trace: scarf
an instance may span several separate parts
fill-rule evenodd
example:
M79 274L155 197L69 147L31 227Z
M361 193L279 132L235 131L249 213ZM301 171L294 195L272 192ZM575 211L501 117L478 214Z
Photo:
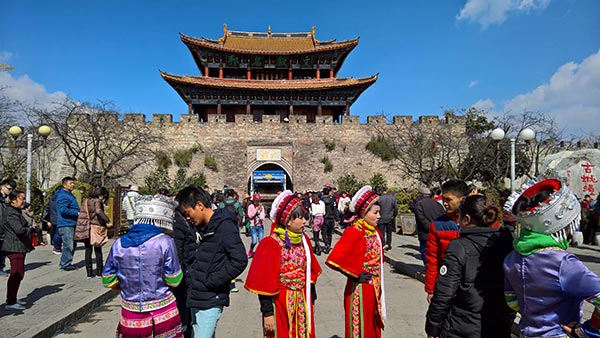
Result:
M273 231L274 233L278 235L279 238L288 244L288 242L294 245L299 245L302 241L302 239L303 233L298 233L290 231L281 227L276 227Z
M368 236L372 236L376 234L376 227L365 222L363 218L357 218L354 223L359 229L364 230L364 231Z
M557 242L553 237L549 235L536 233L522 227L519 238L518 238L513 241L513 246L516 251L523 256L527 256L547 248L558 248L563 250L567 249L569 244L568 240L564 240Z
M157 235L162 233L162 229L152 224L138 223L139 224L134 224L132 228L128 232L128 233L120 238L122 247L126 248L131 247L136 247L142 244L151 238Z

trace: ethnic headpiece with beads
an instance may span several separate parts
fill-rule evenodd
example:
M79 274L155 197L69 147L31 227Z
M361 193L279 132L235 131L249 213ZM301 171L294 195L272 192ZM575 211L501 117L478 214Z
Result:
M272 208L270 213L270 217L273 222L284 227L286 227L290 215L294 209L298 206L302 204L302 200L298 198L296 194L292 193L290 190L286 190L277 196L272 204Z
M580 221L581 217L580 211L581 207L576 196L563 180L556 178L543 178L539 180L534 180L523 186L521 193L515 192L509 197L504 207L505 210L512 212L513 207L518 199L522 196L531 197L540 192L545 191L550 193L549 198L532 208L522 211L516 213L515 216L520 224L532 232L551 235L556 241L561 241L566 239L566 230L570 228L573 233Z
M167 230L172 231L174 219L174 213L178 203L171 198L166 196L157 194L158 195L144 195L136 196L134 200L135 202L135 208L134 223L136 224L140 223L151 224Z
M350 211L354 213L360 217L364 217L364 215L371 205L379 199L379 196L372 190L371 186L367 185L360 189L357 193L355 193L350 203L349 207Z

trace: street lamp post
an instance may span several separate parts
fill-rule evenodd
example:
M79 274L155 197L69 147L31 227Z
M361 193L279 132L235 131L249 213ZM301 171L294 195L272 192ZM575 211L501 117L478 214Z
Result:
M516 164L516 144L517 138L511 138L510 141L511 149L510 156L510 184L511 192L514 192L515 188ZM525 141L529 141L535 138L535 132L529 128L525 128L519 133L518 138ZM505 132L501 128L497 128L492 131L490 135L492 139L498 142L504 138Z
M32 161L32 157L33 139L34 135L31 133L27 133L27 151L26 174L26 202L31 203L31 183ZM37 132L45 141L51 132L52 130L49 126L43 125L38 128ZM17 138L21 136L23 132L22 128L18 126L12 126L9 130L9 134L13 137L16 143Z

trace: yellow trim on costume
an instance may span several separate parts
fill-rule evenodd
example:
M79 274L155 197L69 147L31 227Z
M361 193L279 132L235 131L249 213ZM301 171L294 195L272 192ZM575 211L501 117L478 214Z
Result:
M330 265L343 272L353 277L358 278L358 275L355 274L348 271L337 264L331 261L328 260L327 259L326 264Z
M243 287L250 292L254 293L258 295L269 296L274 296L279 294L279 291L277 291L274 293L268 293L252 289L246 286Z

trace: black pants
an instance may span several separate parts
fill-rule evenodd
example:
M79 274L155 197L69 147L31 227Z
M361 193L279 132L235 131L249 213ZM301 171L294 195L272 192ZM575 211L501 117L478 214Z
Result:
M91 245L90 240L89 238L82 240L83 244L84 242L85 250L85 261L86 267L92 267L92 248L94 252L96 260L96 265L98 269L102 269L103 265L103 258L102 247L95 247Z
M392 233L394 229L393 222L394 221L390 222L379 222L378 225L380 230L382 234L384 245L389 245L387 246L391 247L392 237Z
M330 249L331 247L332 241L332 237L335 225L335 219L333 218L326 218L325 217L323 226L321 232L322 232L323 240L326 249Z
M313 240L315 244L314 246L314 250L315 254L320 254L321 252L320 237L321 231L314 231L313 229Z
M179 286L173 289L172 290L177 302L177 306L180 316L181 323L184 331L184 338L191 338L193 334L193 330L191 320L191 314L190 309L186 306L187 290L187 285L183 279Z

